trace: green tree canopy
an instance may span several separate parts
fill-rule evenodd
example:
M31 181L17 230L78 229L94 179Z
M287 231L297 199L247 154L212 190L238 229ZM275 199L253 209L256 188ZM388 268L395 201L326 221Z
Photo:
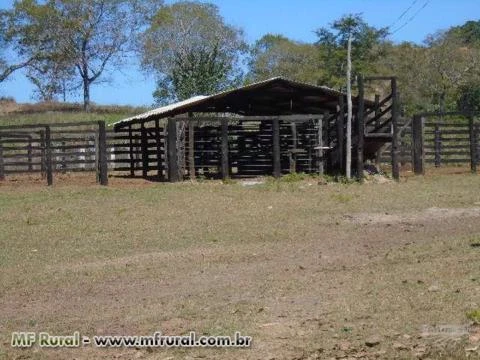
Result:
M247 50L242 31L225 23L216 6L212 4L186 1L182 1L161 8L155 15L151 24L142 36L141 51L142 64L145 71L154 73L157 78L157 89L154 94L158 103L165 103L172 100L181 100L196 95L206 94L222 90L237 84L241 80L242 74L240 63L240 57Z
M250 54L249 67L250 71L248 77L250 81L264 80L276 76L281 76L303 82L313 83L324 76L324 68L317 48L312 44L302 43L291 40L281 35L267 34L257 41L251 49Z

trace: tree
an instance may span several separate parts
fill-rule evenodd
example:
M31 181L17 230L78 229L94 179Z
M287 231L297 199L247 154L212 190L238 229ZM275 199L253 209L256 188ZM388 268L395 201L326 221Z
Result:
M325 76L324 71L324 67L317 48L312 44L302 43L291 40L281 35L267 34L257 41L250 50L249 69L248 79L252 81L264 80L276 76L283 76L293 80L309 83L315 83Z
M384 55L385 40L388 34L388 28L382 28L378 29L367 24L359 14L349 14L335 21L331 24L330 29L326 28L319 28L316 32L318 39L316 43L326 68L326 77L321 81L325 84L335 88L345 88L345 71L347 60L347 44L350 37L352 44L352 55L351 57L353 74L361 73L374 72L374 62Z
M125 60L128 53L133 50L133 42L139 29L148 21L148 14L155 2L139 0L49 0L45 2L34 0L21 0L16 2L13 9L8 12L10 33L19 40L17 52L22 55L27 54L35 59L30 65L29 78L47 94L66 90L58 86L59 82L64 84L75 75L83 90L84 109L88 112L90 104L90 86L102 80L106 70L119 67ZM38 44L41 44L41 56L35 56L38 51ZM162 2L156 2L157 7ZM52 71L52 65L56 65Z
M347 115L346 138L346 174L347 178L351 177L352 108L351 89L351 83L352 71L358 73L365 72L371 67L371 63L379 57L384 40L388 33L387 29L377 29L368 25L359 14L349 14L333 22L331 26L331 30L326 28L320 28L316 32L319 39L316 43L324 55L324 60L329 73L328 77L324 81L331 86L342 88L346 82L347 96Z
M220 91L239 83L242 76L239 65L240 55L246 51L246 47L242 31L225 23L216 6L211 4L183 1L161 8L155 15L151 24L141 37L141 54L143 70L153 72L157 78L157 89L154 94L157 102L164 103L174 100L181 100L192 96Z

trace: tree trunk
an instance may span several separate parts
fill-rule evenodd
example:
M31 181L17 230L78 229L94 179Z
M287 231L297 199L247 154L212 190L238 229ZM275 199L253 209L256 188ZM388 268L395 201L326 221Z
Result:
M346 144L346 175L347 179L351 179L351 161L352 137L352 106L351 83L351 70L352 66L351 61L351 53L352 35L350 34L348 39L347 58L347 111Z
M89 88L90 84L88 80L88 78L84 78L83 81L83 86L84 94L83 99L84 97L84 103L83 107L85 112L89 112L90 110L90 90Z

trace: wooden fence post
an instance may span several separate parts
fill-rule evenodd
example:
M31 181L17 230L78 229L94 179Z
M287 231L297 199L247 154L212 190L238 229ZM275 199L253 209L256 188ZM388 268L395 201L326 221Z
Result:
M337 163L341 173L345 175L345 144L344 137L345 115L345 111L344 107L345 107L344 95L340 95L338 100L338 104L337 109L338 109L337 122L337 129L336 127L337 135Z
M45 177L45 167L46 169L45 162L45 134L44 130L40 130L39 134L40 138L41 158L40 164L41 178L44 179Z
M3 154L3 145L1 137L0 138L0 181L6 180L5 179L4 161Z
M168 153L168 177L170 182L175 182L179 181L178 161L177 156L177 133L176 120L173 118L169 118L167 127Z
M196 176L195 171L195 149L194 128L194 122L193 122L191 114L189 114L188 127L188 148L189 176L190 180L194 180Z
M273 142L273 176L278 179L281 175L280 151L280 132L279 119L274 119L272 120Z
M107 153L106 134L106 130L105 121L98 121L99 131L99 139L98 143L99 147L99 163L100 181L100 185L107 186L108 184L108 174Z
M397 91L397 79L394 77L392 77L391 82L392 106L392 145L391 149L392 165L392 178L399 181L400 175L399 163L398 154L399 130L398 124L399 112L399 99Z
M47 181L47 185L49 186L53 185L53 180L52 159L51 138L51 131L50 126L46 126L45 129L45 139L46 157L46 161Z
M478 158L477 149L477 136L475 124L473 115L469 115L469 126L470 148L470 156L471 172L475 174L477 173L477 162Z
M224 180L228 178L229 178L229 155L228 132L228 119L224 118L222 118L221 123L221 169L222 177Z
M159 119L155 119L155 135L156 147L157 167L157 176L159 180L163 180L164 179L162 161L161 140Z
M296 167L297 147L298 143L297 138L297 132L295 120L290 123L291 132L292 136L292 149L289 153L289 165L290 173L296 173Z
M143 178L147 178L148 174L148 168L149 164L148 157L148 141L146 128L144 123L142 123L141 126L141 143L142 163L142 176Z
M133 177L135 176L135 164L134 153L133 146L134 148L133 141L133 137L132 126L131 123L128 127L129 141L129 147L130 167L130 176Z
M435 167L440 167L441 165L441 135L440 128L438 123L435 124L434 133L434 153L435 151L434 157Z
M419 175L424 175L424 151L423 128L423 118L419 115L414 115L412 125L413 154L413 162L414 174Z
M328 116L324 115L322 119L318 119L318 174L321 176L325 175L324 174L324 152L323 129L324 119L328 120ZM327 126L328 128L328 123Z
M357 167L356 165L358 181L363 182L364 178L363 172L364 170L364 146L365 132L364 109L364 83L363 76L359 74L358 79L358 97L357 120Z

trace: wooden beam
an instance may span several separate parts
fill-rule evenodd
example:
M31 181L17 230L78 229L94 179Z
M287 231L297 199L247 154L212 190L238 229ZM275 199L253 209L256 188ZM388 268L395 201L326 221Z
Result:
M104 186L108 186L108 172L107 155L106 132L106 128L105 121L98 121L99 139L98 143L99 147L99 163L100 185Z
M128 127L129 141L129 148L130 168L130 176L134 177L135 175L135 161L133 148L134 146L133 142L133 138L132 125L129 125Z
M224 118L221 123L221 169L222 177L224 180L228 178L229 178L229 155L228 132L228 119Z
M278 179L281 175L280 149L280 135L279 118L272 120L273 140L273 176Z
M413 119L412 126L413 153L413 162L414 174L419 175L424 175L424 151L423 128L423 119L421 116L415 115Z
M176 120L173 118L169 118L167 128L167 142L168 174L168 178L170 182L178 182L179 180L178 162L177 155L177 131Z
M41 178L44 179L46 174L45 173L46 166L45 153L45 147L46 149L45 142L45 132L44 130L40 130L39 134L40 138L40 145L39 143L41 150L41 164L40 166Z
M141 143L142 163L142 176L143 178L147 178L148 174L149 158L148 160L148 142L147 131L143 122L141 125Z
M325 175L324 174L324 151L323 146L324 148L323 135L323 120L319 118L318 123L318 174L321 176Z
M159 180L163 180L164 179L163 168L162 163L163 165L162 158L161 143L160 128L159 119L155 119L155 135L156 147L157 167L157 176Z

